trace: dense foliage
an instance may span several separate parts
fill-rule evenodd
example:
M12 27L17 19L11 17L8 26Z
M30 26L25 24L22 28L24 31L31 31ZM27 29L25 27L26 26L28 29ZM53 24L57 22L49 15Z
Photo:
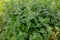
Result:
M0 3L0 40L60 40L59 37L60 39L60 0L1 0Z

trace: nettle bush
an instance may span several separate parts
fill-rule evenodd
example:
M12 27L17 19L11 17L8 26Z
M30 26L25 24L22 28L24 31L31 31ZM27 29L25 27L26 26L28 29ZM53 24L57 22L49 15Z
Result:
M3 12L2 18L0 18L0 40L54 40L54 39L58 40L60 38L56 36L60 31L60 6L59 8L60 4L60 1L58 0L48 0L50 1L46 0L9 0L11 1L7 0L9 1L3 1L4 6L3 9L4 7ZM51 35L55 35L53 37L55 38L50 38L53 36Z

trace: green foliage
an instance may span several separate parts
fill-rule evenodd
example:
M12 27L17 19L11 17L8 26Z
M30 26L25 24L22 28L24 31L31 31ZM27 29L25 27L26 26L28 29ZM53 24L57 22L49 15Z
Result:
M3 7L4 11L3 12L4 14L2 18L0 18L0 40L49 40L49 39L52 34L52 32L55 32L51 30L53 30L53 29L57 31L59 34L60 30L60 6L59 8L60 4L60 1L58 0L11 0L8 2L3 1L4 3L3 2L4 6L4 9Z

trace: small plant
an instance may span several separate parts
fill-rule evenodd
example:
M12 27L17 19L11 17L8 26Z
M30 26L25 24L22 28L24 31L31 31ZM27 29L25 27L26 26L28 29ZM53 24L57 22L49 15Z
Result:
M60 40L59 38L60 36L57 35L60 35L59 32L60 34L60 6L59 8L60 4L59 0L48 0L50 1L46 0L41 1L43 0L2 0L1 2L0 0L0 5L4 4L3 5L3 6L0 7L4 7L2 9L0 8L2 11L0 11L0 16L1 14L0 19L0 40L58 40L59 39Z

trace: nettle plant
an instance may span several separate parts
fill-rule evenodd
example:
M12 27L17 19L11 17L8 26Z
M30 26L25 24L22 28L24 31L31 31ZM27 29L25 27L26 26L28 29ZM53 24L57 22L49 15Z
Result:
M51 3L53 1L48 1L44 0L46 1L36 0L12 0L8 2L4 2L4 7L5 5L4 10L4 14L2 18L0 18L0 40L50 40L52 36L51 37L52 33L56 33L54 34L53 35L57 36L54 38L55 39L56 38L57 39L56 37L58 36L54 35L57 34L57 32L60 32L60 28L59 30L60 26L60 16L59 7L60 3L59 5L56 5L56 7L54 7L55 5L52 6ZM53 0L55 3L56 0L55 1Z

